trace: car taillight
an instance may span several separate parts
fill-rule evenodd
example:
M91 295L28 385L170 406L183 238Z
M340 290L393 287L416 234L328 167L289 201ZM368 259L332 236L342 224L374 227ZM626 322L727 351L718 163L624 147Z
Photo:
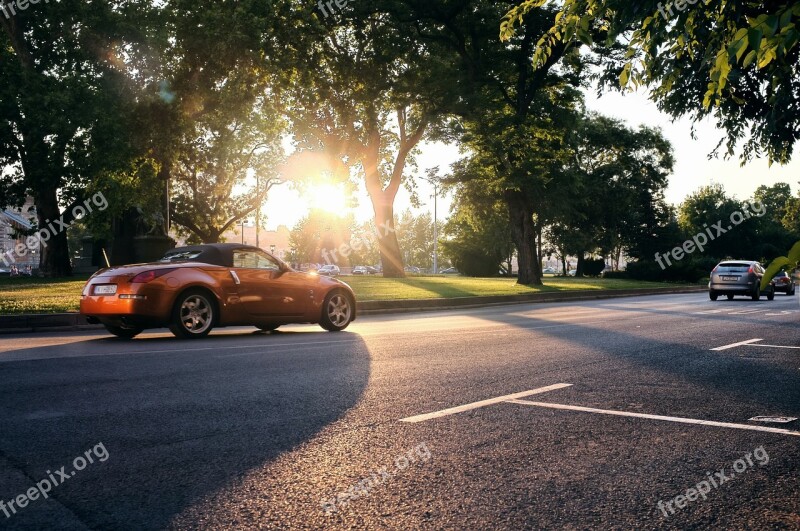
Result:
M178 268L164 268L166 269L151 270L140 273L133 277L130 281L132 283L147 283L152 281L160 277L173 271Z
M748 273L753 273L754 271L754 266L751 265L748 270Z

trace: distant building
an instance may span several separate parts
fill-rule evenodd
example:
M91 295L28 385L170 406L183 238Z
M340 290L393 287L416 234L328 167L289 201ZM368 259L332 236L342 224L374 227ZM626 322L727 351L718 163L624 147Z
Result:
M18 244L26 245L26 238L23 232L31 230L35 226L36 214L33 199L29 197L22 208L8 208L0 210L0 254L5 260L0 259L0 268L7 268L11 265L16 265L21 268L29 265L33 268L38 268L40 252L40 247L38 243L33 250L28 250L26 246L26 253L20 256L16 254L15 249ZM14 259L12 264L10 258Z

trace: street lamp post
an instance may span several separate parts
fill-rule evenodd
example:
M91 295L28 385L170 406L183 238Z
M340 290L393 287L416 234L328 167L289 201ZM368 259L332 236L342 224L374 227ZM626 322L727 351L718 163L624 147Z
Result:
M424 177L419 177L433 185L434 189L434 240L433 263L433 273L438 275L438 204L437 206L439 184L438 182Z

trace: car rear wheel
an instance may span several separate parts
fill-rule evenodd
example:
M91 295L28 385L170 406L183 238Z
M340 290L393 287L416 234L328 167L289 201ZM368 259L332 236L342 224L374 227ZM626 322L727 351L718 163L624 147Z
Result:
M752 295L752 301L756 301L760 300L761 293L760 284L757 283L754 291Z
M775 296L775 289L771 290L767 296L767 300L770 301L774 300Z
M732 294L727 294L726 296L728 300L732 300L734 299L734 295Z
M337 332L346 328L352 320L353 312L353 302L346 294L340 291L335 291L328 294L325 299L323 304L320 325L326 330L333 332Z
M177 300L173 312L172 323L169 328L176 337L184 339L207 337L213 327L215 318L215 307L208 293L200 290L190 290L180 295Z
M110 325L104 325L107 331L116 336L120 338L127 339L132 339L144 330L140 328L127 328Z
M796 295L795 294L795 287L793 286L791 290L791 291L788 292L787 295L792 296Z
M718 299L718 295L717 293L713 291L709 291L709 296L710 300L715 301Z

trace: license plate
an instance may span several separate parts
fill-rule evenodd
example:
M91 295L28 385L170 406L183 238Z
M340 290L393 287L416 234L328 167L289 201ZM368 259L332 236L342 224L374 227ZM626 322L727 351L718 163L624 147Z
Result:
M95 285L93 293L96 295L112 295L116 294L117 290L117 286L112 284L108 285Z
M739 277L727 276L723 276L721 277L723 281L736 281L740 278Z

